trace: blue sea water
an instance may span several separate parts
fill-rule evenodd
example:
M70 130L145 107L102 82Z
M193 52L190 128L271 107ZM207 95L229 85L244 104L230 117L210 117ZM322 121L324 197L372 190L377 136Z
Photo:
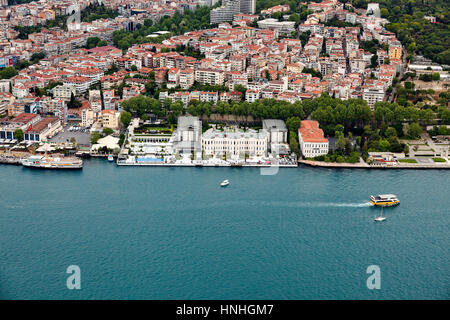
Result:
M404 170L339 170L302 167L280 169L277 175L261 175L259 168L208 168L118 167L104 160L87 160L82 171L45 171L5 165L0 166L0 299L446 299L450 298L449 224L450 220L450 171ZM385 223L375 223L372 218L380 212L368 204L369 194L396 193L402 202L399 207L384 209ZM81 270L81 290L69 290L66 286L68 265L78 265ZM366 268L371 265L379 265L381 272L381 290L368 290ZM230 179L230 185L224 189L218 185L225 179Z

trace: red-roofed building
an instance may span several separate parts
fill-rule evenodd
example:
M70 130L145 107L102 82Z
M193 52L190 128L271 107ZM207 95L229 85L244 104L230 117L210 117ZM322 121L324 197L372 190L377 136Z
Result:
M0 120L0 139L12 140L16 139L15 134L15 130L20 129L25 133L33 128L41 119L40 115L35 114L25 113L21 113L12 119L4 118Z
M26 131L24 135L24 140L31 141L46 141L62 130L61 121L56 117L48 117L44 118L29 129L31 130Z
M301 120L301 126L298 131L299 141L301 152L304 157L316 157L322 155L328 154L329 148L329 141L324 137L323 130L319 128L319 122L312 120Z

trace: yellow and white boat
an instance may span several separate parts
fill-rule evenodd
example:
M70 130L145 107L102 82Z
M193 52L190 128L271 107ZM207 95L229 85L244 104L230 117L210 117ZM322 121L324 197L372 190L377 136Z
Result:
M83 165L83 161L81 159L73 158L54 158L43 156L30 156L30 157L22 160L22 164L24 167L44 169L82 169Z
M372 205L377 206L394 206L400 204L400 201L396 195L392 194L384 194L376 196L371 195L370 197L370 201Z

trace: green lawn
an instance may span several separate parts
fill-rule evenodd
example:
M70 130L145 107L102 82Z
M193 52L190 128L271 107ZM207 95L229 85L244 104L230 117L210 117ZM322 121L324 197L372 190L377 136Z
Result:
M416 163L418 162L414 159L399 159L398 161L402 163Z
M434 162L446 162L446 160L442 158L437 157L433 157L435 158L432 158Z

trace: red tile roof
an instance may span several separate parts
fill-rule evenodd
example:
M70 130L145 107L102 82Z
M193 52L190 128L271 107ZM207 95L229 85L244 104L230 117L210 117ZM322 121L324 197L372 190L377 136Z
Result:
M323 131L323 130L319 128L319 124L317 121L309 120L302 120L301 122L301 126L298 131L302 138L304 142L314 142L321 143L328 142L328 139L324 138Z

